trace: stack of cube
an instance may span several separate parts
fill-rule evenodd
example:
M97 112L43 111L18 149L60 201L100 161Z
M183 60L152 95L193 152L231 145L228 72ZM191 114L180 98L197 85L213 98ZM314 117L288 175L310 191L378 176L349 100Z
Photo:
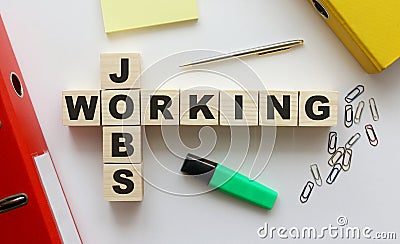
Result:
M63 124L69 126L103 126L103 162L104 184L104 199L108 201L142 201L143 197L142 155L140 113L140 109L133 105L139 105L140 96L139 95L141 67L141 59L140 54L134 53L114 54L116 53L105 53L100 56L101 80L101 90L85 90L63 91Z
M107 201L141 201L143 197L142 156L141 125L204 125L241 126L335 126L337 122L337 115L338 93L334 91L270 91L224 90L220 91L215 89L203 90L198 89L140 90L141 58L138 53L104 53L100 55L101 90L87 90L63 91L63 124L69 126L103 126L104 197Z

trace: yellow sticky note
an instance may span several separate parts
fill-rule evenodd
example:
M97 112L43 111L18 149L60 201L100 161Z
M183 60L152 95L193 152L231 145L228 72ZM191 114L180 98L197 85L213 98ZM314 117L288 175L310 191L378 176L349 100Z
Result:
M105 32L108 33L125 30L164 24L190 20L194 20L198 18L196 0L101 0L101 4L105 29Z

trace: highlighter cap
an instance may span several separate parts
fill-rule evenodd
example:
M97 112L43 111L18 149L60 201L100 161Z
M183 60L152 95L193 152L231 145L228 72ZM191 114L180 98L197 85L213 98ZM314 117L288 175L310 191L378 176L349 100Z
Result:
M181 171L182 172L188 175L199 175L214 171L218 164L214 162L197 156L189 153L186 157L182 166Z

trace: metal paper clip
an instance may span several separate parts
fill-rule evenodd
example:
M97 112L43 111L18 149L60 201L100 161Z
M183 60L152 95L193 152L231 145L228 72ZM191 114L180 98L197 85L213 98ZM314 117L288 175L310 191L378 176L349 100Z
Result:
M310 167L311 172L313 176L315 182L317 186L322 186L322 179L320 174L319 169L317 164L312 164Z
M6 212L23 206L27 204L28 202L28 198L26 194L24 193L18 193L20 194L13 195L0 200L0 214Z
M376 147L378 144L378 139L376 135L375 131L372 125L371 124L367 124L366 126L365 124L365 128L366 132L369 142L371 145Z
M308 181L303 189L301 194L300 197L300 202L302 203L306 203L308 200L314 187L314 183L310 181Z
M345 114L344 125L348 128L350 128L353 124L353 106L350 104L349 104L345 106Z
M328 142L328 152L329 154L333 154L336 150L337 144L337 132L333 131L329 133Z
M335 164L340 163L340 161L344 155L345 151L345 148L343 147L339 147L332 155L328 161L328 163L330 166L334 166Z
M346 95L345 100L347 103L351 103L353 101L364 92L364 86L362 85L358 85Z
M380 120L379 119L379 116L375 100L374 98L370 98L369 100L369 104L373 120L376 121Z
M359 133L354 134L348 141L347 141L345 145L345 149L349 149L358 141L361 136L361 134Z
M360 122L361 117L364 107L365 103L364 101L360 101L358 104L354 117L354 122L355 124L359 124Z
M340 163L338 163L334 165L327 178L326 181L329 184L333 184L340 172L342 168Z
M352 149L347 149L344 154L341 166L344 171L348 171L350 168L352 157Z

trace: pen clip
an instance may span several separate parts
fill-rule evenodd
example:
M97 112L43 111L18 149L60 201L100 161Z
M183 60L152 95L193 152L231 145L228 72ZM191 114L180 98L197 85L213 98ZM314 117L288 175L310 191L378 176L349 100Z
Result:
M286 48L282 48L266 51L257 53L257 55L262 56L268 55L274 53L283 52L288 50L292 48L293 47L290 47Z
M0 214L6 212L23 206L27 204L28 202L28 196L24 193L20 193L1 199L0 202Z

